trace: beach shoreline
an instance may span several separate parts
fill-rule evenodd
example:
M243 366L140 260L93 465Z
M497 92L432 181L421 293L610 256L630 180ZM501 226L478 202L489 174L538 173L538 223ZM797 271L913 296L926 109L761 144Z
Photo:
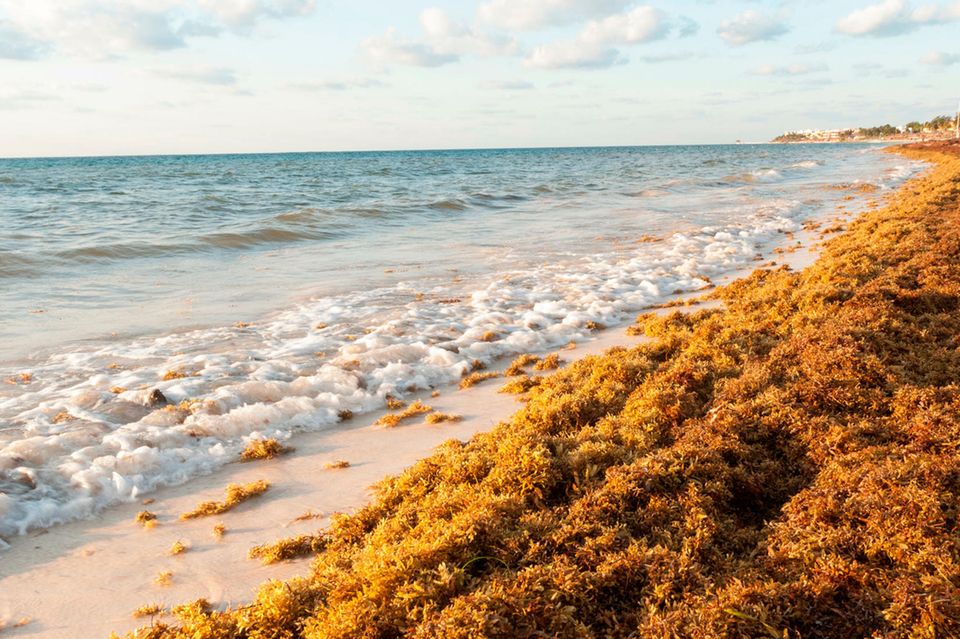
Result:
M308 570L305 560L264 566L246 556L250 547L299 534L310 533L329 524L331 513L354 511L369 500L368 486L388 475L395 475L449 439L465 440L496 425L521 408L514 397L496 392L506 380L496 379L463 391L445 389L438 398L425 393L408 398L424 400L438 411L463 416L462 422L434 425L413 422L390 430L373 425L385 412L367 414L319 432L297 435L289 442L298 450L290 456L249 464L230 464L213 474L151 494L151 504L130 503L111 508L92 520L73 522L14 539L0 566L0 592L17 594L0 596L0 618L11 624L28 617L31 621L19 628L7 628L8 636L47 637L95 636L132 630L145 622L130 615L138 607L153 603L166 607L202 596L218 608L247 603L258 585L268 579L288 579ZM273 485L265 496L221 517L182 522L176 518L202 500L218 498L227 483L245 483L266 478ZM823 234L814 224L784 239L768 259L799 271L814 261ZM572 350L559 353L567 361L601 353L610 348L636 344L638 338L625 334L626 325L606 330ZM855 209L823 210L822 226L849 222ZM158 514L158 526L144 531L133 519L142 508ZM682 306L682 296L674 296L673 303L657 312L665 313L677 308L695 310L707 305ZM164 570L174 573L169 586L156 586L154 578ZM749 273L750 268L730 273L714 284L723 285ZM340 459L350 462L350 468L323 471L323 465ZM168 549L181 540L189 549L180 555L170 557ZM221 521L227 528L222 540L215 539L211 527ZM502 360L490 370L503 370L510 360ZM308 511L319 517L293 521ZM861 197L860 204L865 210L868 196Z
M763 267L717 291L725 306L693 314L642 315L630 333L649 338L631 349L612 349L600 357L583 359L533 385L526 407L490 433L447 446L382 485L375 501L318 536L310 576L265 587L250 605L221 613L200 600L176 611L173 625L158 623L139 637L219 637L241 628L270 633L305 632L312 636L707 636L954 636L960 629L960 606L955 596L960 557L957 540L957 425L960 421L956 344L960 240L955 221L960 209L960 145L926 145L903 152L933 162L934 166L833 240L807 270Z

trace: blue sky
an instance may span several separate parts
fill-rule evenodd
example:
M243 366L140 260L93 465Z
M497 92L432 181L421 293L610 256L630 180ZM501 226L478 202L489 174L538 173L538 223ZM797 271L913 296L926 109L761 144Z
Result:
M960 96L960 0L923 3L906 0L793 1L457 0L0 0L0 156L72 155L695 143L763 141L787 129L895 123L953 111Z

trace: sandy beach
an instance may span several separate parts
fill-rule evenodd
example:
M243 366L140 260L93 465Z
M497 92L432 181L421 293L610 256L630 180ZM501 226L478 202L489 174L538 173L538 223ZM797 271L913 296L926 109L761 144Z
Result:
M464 441L506 419L520 407L515 396L496 392L507 381L499 377L465 390L446 388L437 398L425 393L417 397L438 411L463 416L462 422L429 425L416 418L391 429L373 424L387 411L367 414L317 433L298 435L290 441L296 452L272 460L231 464L214 474L150 494L150 504L131 503L111 508L93 520L74 522L14 539L0 561L0 617L7 625L3 636L51 639L106 636L111 632L123 633L150 623L151 617L135 618L132 613L141 606L156 604L165 608L203 597L217 608L235 607L250 601L257 587L268 579L286 579L307 573L309 561L299 560L265 566L247 556L250 547L323 529L333 513L354 511L370 499L369 487L386 476L397 474L450 438ZM178 517L201 501L221 499L227 483L244 484L263 479L272 485L267 493L222 515L180 522ZM823 235L811 226L787 238L769 262L802 270L815 259ZM565 362L602 353L612 347L634 345L642 338L627 336L624 325L599 332L593 339L559 353ZM868 199L824 214L823 224L848 221ZM146 530L134 521L141 509L158 514L158 525ZM706 308L718 302L709 301L695 305L660 309L658 313ZM349 461L348 469L325 469L323 465L339 460ZM172 572L168 585L157 585L156 578L162 572ZM218 540L212 532L215 524L224 524L227 532ZM747 272L732 273L714 284L724 285ZM169 550L179 541L188 549L174 557ZM501 371L511 361L505 358L490 370ZM316 517L296 520L309 512Z

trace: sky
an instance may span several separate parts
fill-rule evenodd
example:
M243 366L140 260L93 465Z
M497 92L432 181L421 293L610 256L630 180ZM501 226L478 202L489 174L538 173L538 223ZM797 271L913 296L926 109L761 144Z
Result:
M627 0L265 0L0 0L0 157L670 144L761 142L787 130L904 123L955 111L960 97L960 0L917 2L909 0L686 0L634 2Z

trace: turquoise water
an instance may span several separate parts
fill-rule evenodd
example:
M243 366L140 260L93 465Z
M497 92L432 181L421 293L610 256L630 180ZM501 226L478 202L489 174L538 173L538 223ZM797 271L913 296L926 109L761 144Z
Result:
M834 187L866 182L887 190L909 176L918 166L869 146L718 146L0 160L0 378L12 382L0 385L0 537L89 515L106 506L213 470L233 459L248 439L319 429L336 422L339 411L365 412L382 406L384 397L454 383L475 359L486 361L527 351L541 351L589 337L588 324L616 325L677 291L695 291L717 277L752 266L808 219L828 216L850 191ZM173 402L193 401L191 411L161 411L148 400L155 388ZM168 370L187 375L166 380Z

